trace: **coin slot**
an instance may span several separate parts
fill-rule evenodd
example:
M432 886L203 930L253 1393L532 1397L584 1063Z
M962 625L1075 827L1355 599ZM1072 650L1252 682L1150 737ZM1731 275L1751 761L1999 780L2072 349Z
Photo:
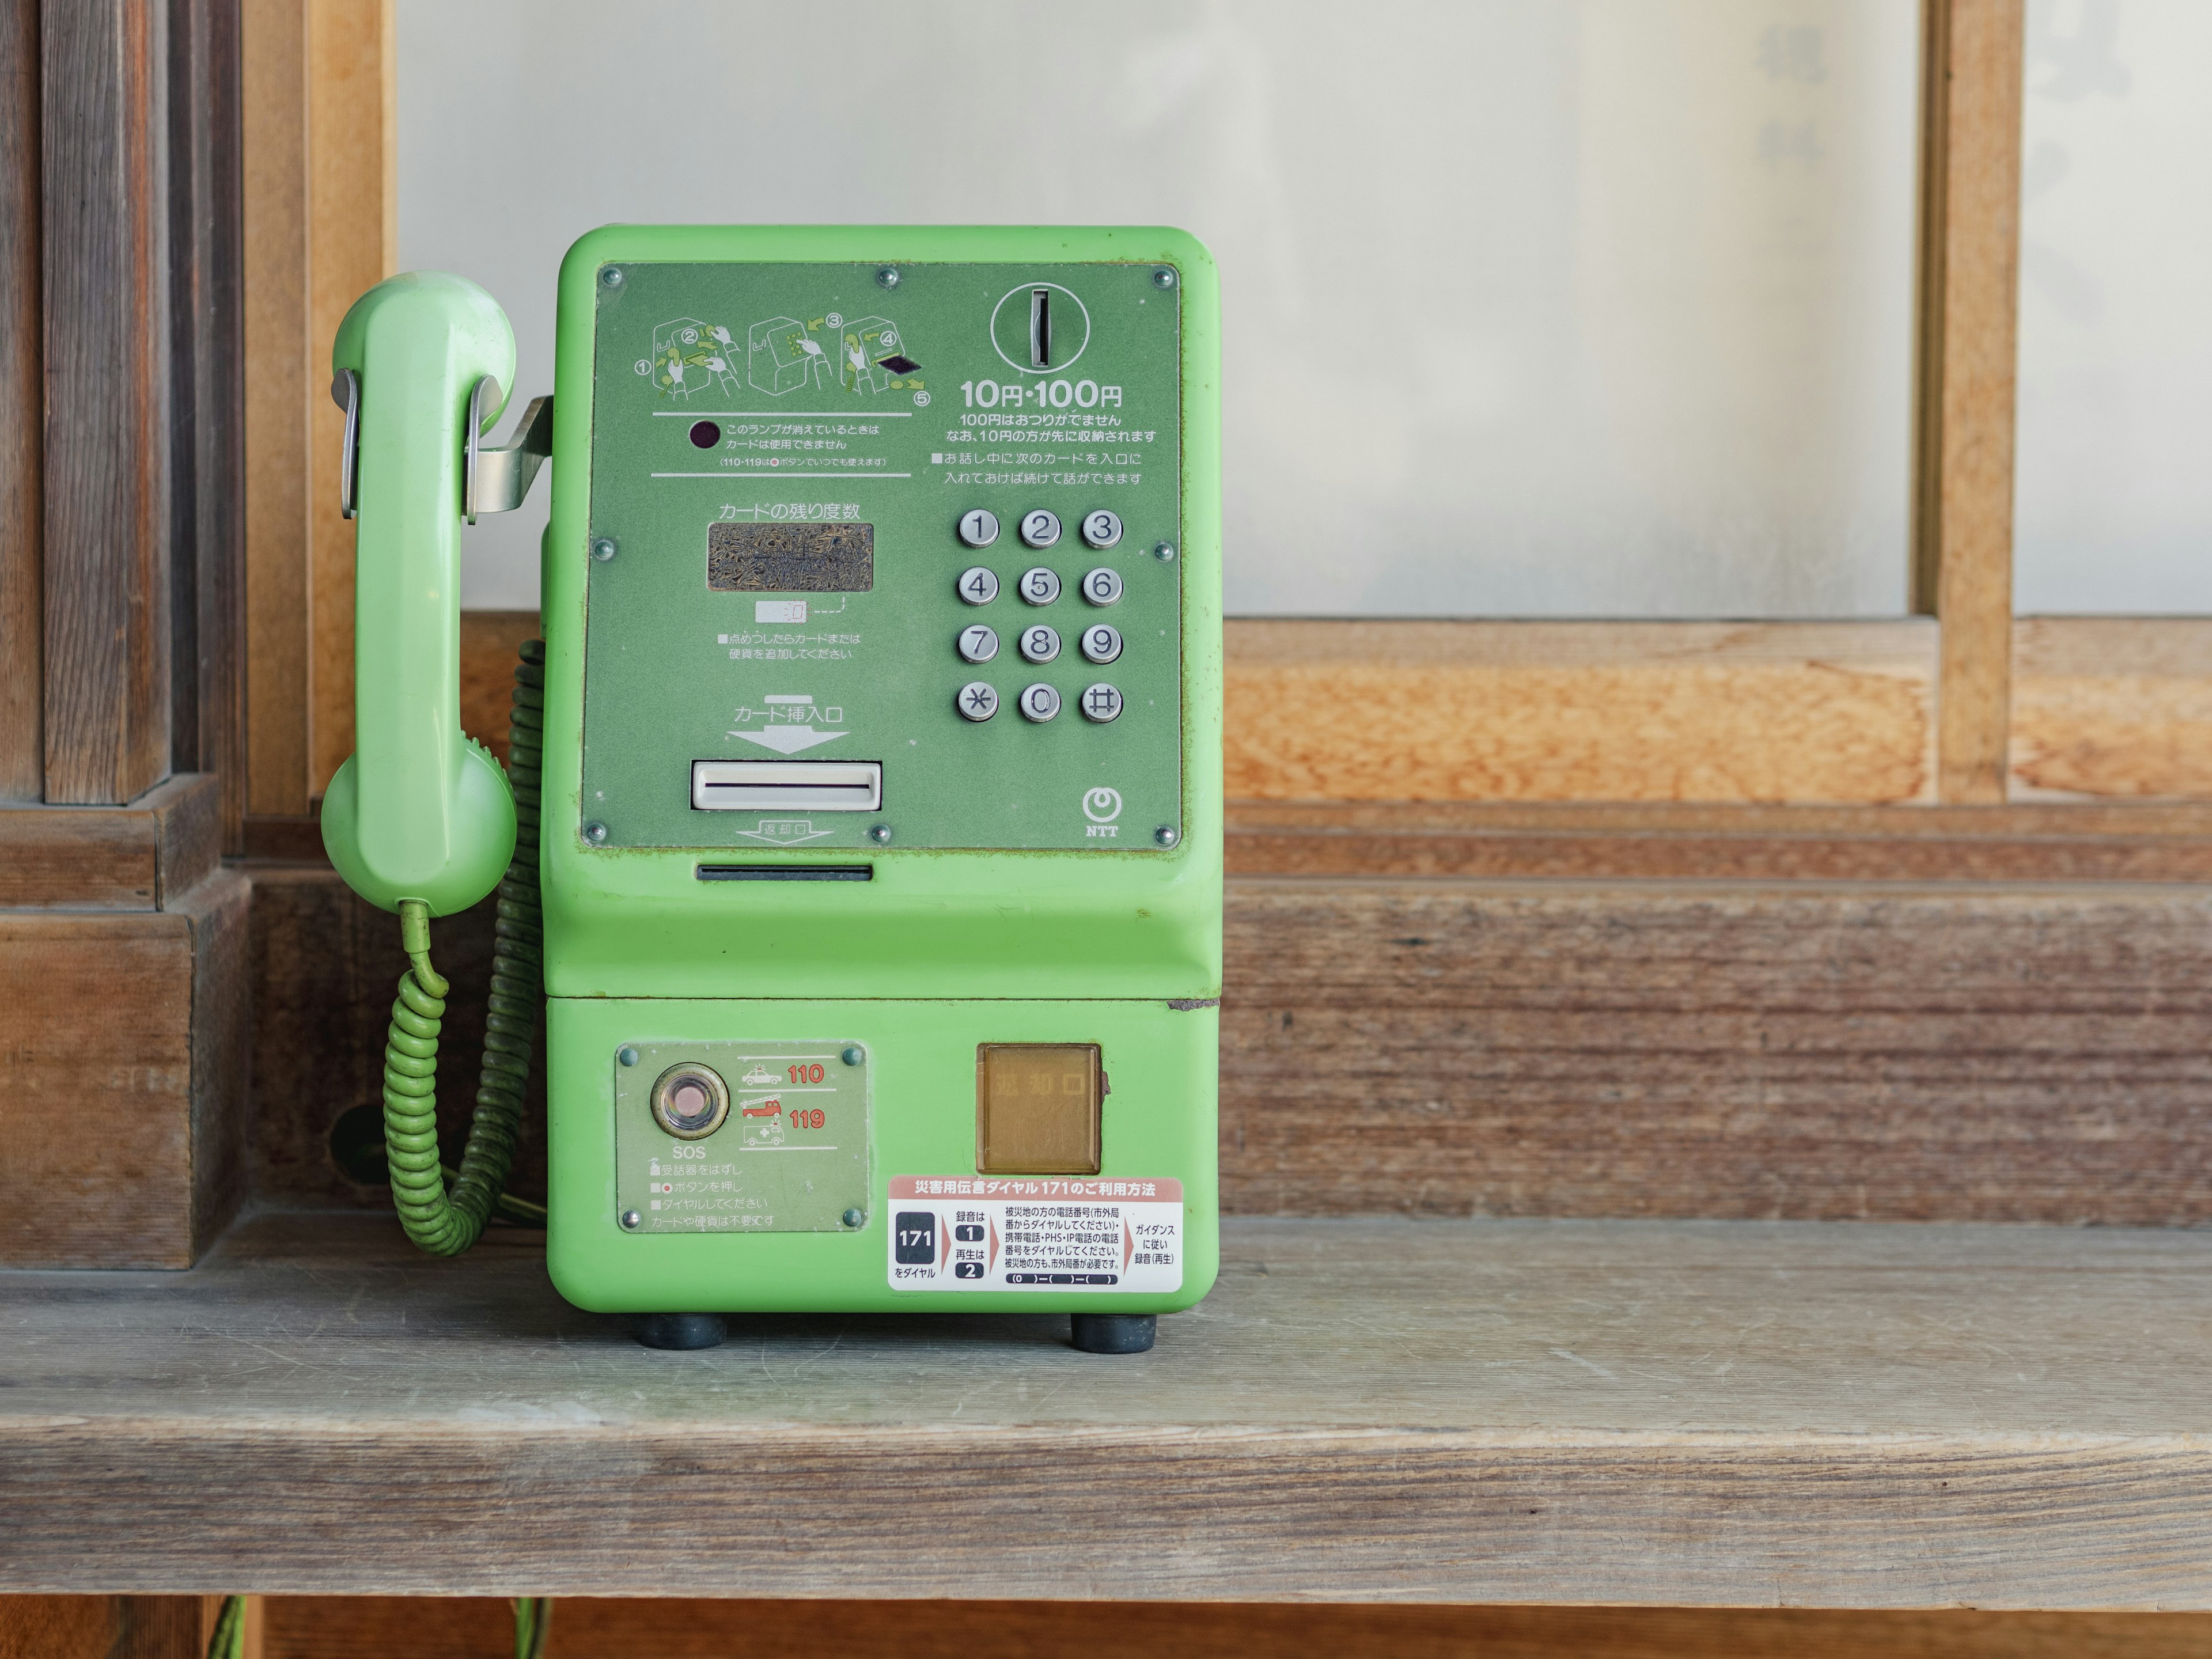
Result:
M1032 289L1030 296L1030 368L1041 370L1050 367L1051 331L1049 288L1039 287Z

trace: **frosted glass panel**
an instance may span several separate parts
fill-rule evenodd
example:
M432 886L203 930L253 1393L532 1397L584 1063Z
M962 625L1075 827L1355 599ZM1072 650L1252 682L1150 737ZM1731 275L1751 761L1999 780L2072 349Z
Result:
M1174 222L1206 240L1224 270L1227 593L1232 613L1781 617L1899 612L1905 605L1917 21L1915 0L1116 0L1110 6L913 0L872 4L398 0L401 262L466 273L497 295L516 321L525 393L550 386L554 274L573 237L604 221ZM465 598L474 605L532 605L543 492L531 512L471 532Z
M2204 0L2031 0L2024 147L2015 602L2021 612L2212 612L2212 6Z

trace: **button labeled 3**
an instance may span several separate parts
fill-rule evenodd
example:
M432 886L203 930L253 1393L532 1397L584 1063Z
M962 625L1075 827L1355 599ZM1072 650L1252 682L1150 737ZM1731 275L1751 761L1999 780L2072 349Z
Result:
M1035 509L1024 514L1020 521L1019 532L1023 543L1034 549L1042 550L1054 545L1061 536L1061 523L1057 515L1048 510Z
M987 683L971 682L963 687L956 696L956 708L964 720L978 723L988 720L995 714L998 706L998 696L994 688Z
M1000 523L994 514L984 509L975 509L963 514L958 521L957 531L960 540L969 547L979 549L993 544L1000 532Z
M1027 687L1021 694L1018 705L1023 717L1035 723L1042 723L1053 720L1060 710L1060 699L1058 691L1049 685L1038 684Z
M981 664L994 659L1000 644L995 630L987 626L975 625L962 630L957 638L957 647L961 659L971 664Z
M1085 542L1093 549L1104 550L1115 545L1121 538L1123 528L1118 515L1110 511L1102 509L1089 514L1081 520L1080 533Z
M1018 648L1024 659L1033 664L1048 663L1056 659L1061 649L1061 639L1055 629L1047 625L1036 624L1024 629L1019 637Z
M1085 659L1094 664L1102 665L1114 662L1122 653L1123 641L1117 629L1108 624L1099 623L1086 628L1080 635L1079 647Z

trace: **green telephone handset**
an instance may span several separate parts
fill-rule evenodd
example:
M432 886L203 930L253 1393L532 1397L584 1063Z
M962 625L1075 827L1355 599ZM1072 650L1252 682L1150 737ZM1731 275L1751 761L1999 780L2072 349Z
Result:
M497 1205L515 1141L542 990L536 811L543 651L533 641L518 672L510 776L459 724L459 531L476 515L496 461L502 508L517 504L546 447L545 403L534 404L518 442L502 452L485 449L483 433L498 418L515 368L512 327L495 301L477 285L449 274L408 273L378 284L353 305L335 337L333 396L347 413L341 488L345 512L356 520L356 747L326 789L320 825L334 867L357 894L399 915L410 969L402 977L388 1038L383 1093L387 1163L401 1221L414 1242L439 1255L466 1249ZM458 1171L440 1164L434 1107L437 1042L448 986L429 964L428 919L471 907L497 884L501 895L490 1012L475 1121Z

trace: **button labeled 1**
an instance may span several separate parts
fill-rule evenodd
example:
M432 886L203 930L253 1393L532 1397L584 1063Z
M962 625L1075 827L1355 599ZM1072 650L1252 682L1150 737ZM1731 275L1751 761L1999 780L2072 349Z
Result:
M957 522L957 533L961 541L968 547L980 549L992 544L999 535L1000 525L995 514L985 509L973 509L963 514Z

